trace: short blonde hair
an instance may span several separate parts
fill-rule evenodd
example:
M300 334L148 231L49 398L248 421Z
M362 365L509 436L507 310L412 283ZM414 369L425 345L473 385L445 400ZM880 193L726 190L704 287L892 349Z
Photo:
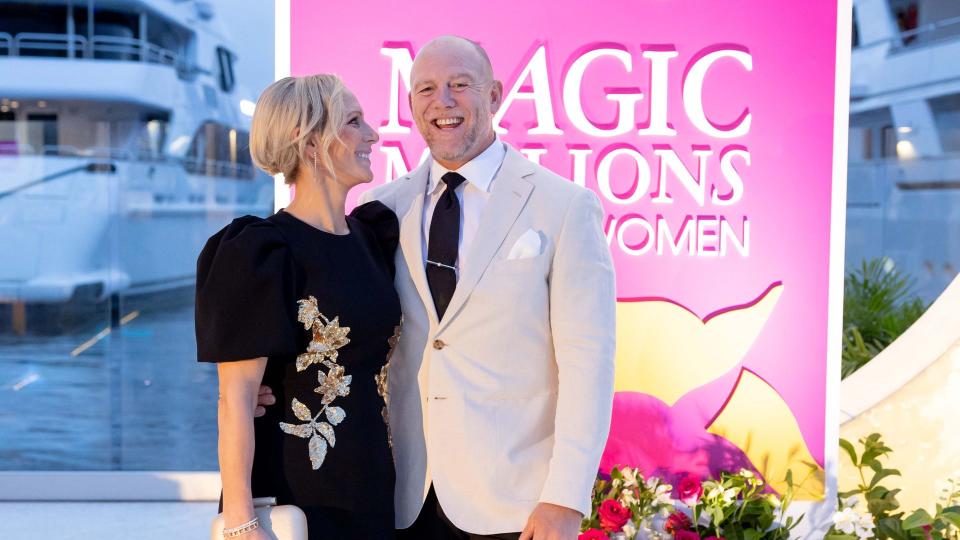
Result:
M344 122L344 95L347 88L335 74L318 74L299 77L287 77L273 83L264 90L258 99L252 121L250 136L250 150L253 163L270 175L283 174L287 184L297 181L301 157L305 162L318 161L329 173L333 174L329 148L334 140L339 140L339 128ZM318 156L306 156L306 146L314 133L319 135Z

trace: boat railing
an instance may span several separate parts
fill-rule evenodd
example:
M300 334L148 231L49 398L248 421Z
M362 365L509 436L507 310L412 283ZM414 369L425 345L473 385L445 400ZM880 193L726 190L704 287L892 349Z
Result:
M121 148L103 147L92 147L80 148L70 145L46 145L38 146L10 141L0 141L0 156L29 156L70 157L107 159L122 162L142 162L165 163L183 166L188 173L219 177L242 179L250 179L254 177L254 167L248 164L204 159L175 157L151 151L133 151Z
M960 39L960 16L943 19L924 24L912 29L897 33L893 37L885 38L865 43L858 44L855 48L859 49L872 47L880 45L889 45L892 53L897 53L948 40Z
M174 66L178 64L180 58L174 52L148 42L144 43L137 39L119 36L94 36L91 47L95 57L101 57L108 56L117 59L142 59L150 63L156 63Z
M957 39L960 35L960 16L934 21L903 32L899 34L899 44L894 40L894 49L899 50L910 48L920 45L925 45L949 39ZM951 32L942 32L946 29Z
M894 188L907 191L918 190L960 189L960 183L957 179L960 171L960 151L934 156L927 156L908 159L891 158L848 163L848 199L855 200L861 195L869 194L871 199L875 199Z
M192 67L187 65L185 58L176 52L146 41L131 37L100 35L95 35L89 40L85 36L77 34L42 33L24 32L13 35L0 31L0 55L15 57L44 56L55 56L88 59L103 59L136 61L173 66L186 73L191 71Z
M5 51L8 55L13 46L13 36L6 32L0 32L0 52Z
M184 158L182 161L187 172L195 174L243 179L249 179L254 177L254 168L250 165L225 161L207 160L192 158Z
M72 49L73 53L85 51L87 47L87 39L81 35L24 32L13 35L12 46L7 53L11 56L44 56L37 51L49 51L69 53Z

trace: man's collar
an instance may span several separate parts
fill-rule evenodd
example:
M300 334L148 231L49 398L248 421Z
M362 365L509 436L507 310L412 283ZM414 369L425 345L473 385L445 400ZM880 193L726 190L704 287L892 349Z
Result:
M473 159L455 171L460 174L475 187L485 192L489 191L491 182L502 164L506 153L506 146L496 136L493 143ZM451 171L440 165L436 160L432 160L430 171L430 178L427 190L431 194L438 190L442 176Z

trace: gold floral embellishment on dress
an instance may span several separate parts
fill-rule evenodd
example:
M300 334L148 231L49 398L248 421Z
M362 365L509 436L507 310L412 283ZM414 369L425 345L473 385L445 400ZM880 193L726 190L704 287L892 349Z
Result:
M326 405L314 416L306 405L295 398L292 401L292 409L296 417L306 423L300 424L280 423L281 429L286 433L302 438L310 439L308 445L309 456L313 470L319 469L326 457L328 443L331 448L335 446L336 441L333 427L342 422L346 415L342 408ZM321 415L325 415L327 421L318 421Z
M343 366L334 364L326 374L320 369L318 373L318 381L320 385L314 391L322 396L322 404L327 405L338 397L347 396L350 392L351 375L345 375Z
M307 352L300 354L297 358L296 367L297 371L305 371L310 365L322 363L329 366L337 361L339 349L351 341L346 337L350 331L350 327L341 327L337 316L332 321L319 312L316 297L310 296L306 299L299 301L298 320L304 324L304 328L312 331L312 339L307 348Z
M325 459L328 447L333 448L337 443L334 428L346 418L346 412L340 407L330 405L336 398L349 395L352 376L346 375L343 367L337 364L338 349L351 342L347 337L350 327L340 327L338 316L329 321L319 310L316 298L310 295L307 299L299 300L298 320L304 324L304 329L312 331L312 337L306 352L297 357L296 368L299 373L314 364L321 366L318 370L319 385L314 391L321 396L322 407L315 416L308 407L296 398L292 399L291 407L296 418L306 423L296 424L281 422L280 427L285 433L309 440L308 453L312 468L318 470ZM327 421L320 421L321 416L325 416Z
M390 431L388 408L389 399L388 378L390 363L392 356L400 338L403 320L401 317L401 324L395 327L393 335L388 340L389 349L386 358L385 364L381 367L380 374L374 376L379 396L383 398L384 402L384 406L381 411L382 417L387 427L388 444L392 449L392 435Z

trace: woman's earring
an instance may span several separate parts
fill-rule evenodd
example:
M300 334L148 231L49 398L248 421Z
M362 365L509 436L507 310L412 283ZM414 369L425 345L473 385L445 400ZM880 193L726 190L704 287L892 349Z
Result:
M313 163L315 174L317 170L317 154L318 153L314 152L313 157Z

